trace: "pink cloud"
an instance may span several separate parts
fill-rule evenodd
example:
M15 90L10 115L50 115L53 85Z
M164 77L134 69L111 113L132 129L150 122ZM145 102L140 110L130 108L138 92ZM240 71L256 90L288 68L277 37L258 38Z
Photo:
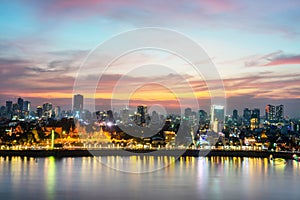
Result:
M278 57L272 60L268 63L262 66L270 66L283 65L296 64L300 64L300 55L295 56L281 57Z

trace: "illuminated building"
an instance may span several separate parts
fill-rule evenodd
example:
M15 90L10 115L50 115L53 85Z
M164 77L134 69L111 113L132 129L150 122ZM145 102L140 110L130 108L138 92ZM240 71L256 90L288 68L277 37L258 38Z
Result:
M201 124L205 124L205 123L207 119L207 112L206 112L203 110L199 110L198 114L199 112L199 123Z
M266 112L266 120L269 121L274 121L276 118L276 111L275 106L268 104L270 105L267 105L265 110Z
M224 116L225 118L224 110L224 106L218 105L212 105L211 108L211 122L218 121L224 122Z
M7 114L11 114L12 112L12 104L13 106L12 101L6 101L6 112Z
M56 106L54 110L55 116L57 118L59 118L61 114L61 110L60 106Z
M211 129L215 132L220 132L222 131L225 117L224 110L224 106L218 105L212 105L211 108L211 119L210 123L211 125Z
M284 106L282 105L277 105L279 106L270 105L270 104L266 106L266 120L269 121L273 122L277 122L284 119Z
M191 108L186 108L185 111L184 116L185 114L185 118L190 118L192 114L192 112Z
M73 111L79 111L81 113L83 110L83 96L79 94L75 95L74 94L73 103Z
M43 108L40 106L38 106L36 110L37 117L41 118L43 114Z
M114 119L112 110L108 110L107 113L107 121L112 122L114 122Z
M252 130L259 128L260 120L260 109L256 108L252 110L251 113L250 128Z
M238 110L234 109L236 110L233 110L233 114L232 119L235 121L237 121L238 117Z
M147 107L148 106L144 106L140 105L141 106L137 106L136 121L137 125L139 125L144 126L146 123Z
M50 103L44 103L42 108L43 110L43 115L46 117L51 117L52 113L52 104Z
M29 110L30 112L31 102L28 101L24 101L23 108L23 110L28 112Z
M283 120L284 116L284 106L282 105L276 106L276 107L275 111L276 109L276 114L275 114L277 122L278 121Z
M243 112L243 124L246 126L250 126L251 114L251 110L247 108L245 108Z
M20 97L17 99L18 109L22 111L23 109L24 100Z

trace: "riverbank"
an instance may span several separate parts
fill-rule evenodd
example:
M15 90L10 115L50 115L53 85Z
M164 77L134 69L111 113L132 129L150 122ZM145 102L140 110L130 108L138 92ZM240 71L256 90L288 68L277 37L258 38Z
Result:
M73 150L61 149L56 149L54 150L0 150L0 156L5 157L9 156L34 157L47 157L51 156L58 157L76 157L99 156L173 156L177 157L181 156L186 157L186 156L197 157L210 157L214 156L231 157L250 157L267 158L271 155L275 158L291 159L294 154L300 156L300 152L283 152L261 151L227 150L201 150L189 149L185 150L177 149L163 149L159 150L127 149L128 150L120 149L105 149L97 150L77 149Z

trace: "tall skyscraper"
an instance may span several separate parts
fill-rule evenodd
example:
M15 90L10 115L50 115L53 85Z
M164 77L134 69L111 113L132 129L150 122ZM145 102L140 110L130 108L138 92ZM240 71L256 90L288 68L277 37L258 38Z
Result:
M30 101L24 101L23 108L23 110L29 112L30 111L31 103Z
M37 117L41 118L43 114L43 108L40 106L38 106L36 110L36 113Z
M207 118L207 112L203 110L199 110L199 122L200 124L204 124L206 122Z
M266 107L265 112L266 110L266 120L271 121L276 119L276 111L275 106L268 104Z
M276 109L276 120L279 121L283 119L284 119L284 106L283 105L279 105L278 107L277 105L275 111Z
M125 108L121 111L121 115L119 116L121 116L121 120L123 124L127 124L129 121L129 109Z
M190 118L190 117L192 114L192 109L190 108L186 108L185 111L184 116L185 114L185 118Z
M225 115L224 110L224 106L218 105L212 105L211 108L211 123L213 123L215 121L224 122Z
M45 102L47 103L44 103L42 108L43 110L43 115L47 117L51 117L52 115L52 103L51 103Z
M243 123L245 126L249 126L250 125L251 115L251 110L249 108L245 108L243 112Z
M236 121L238 118L238 110L234 109L236 110L233 110L233 114L232 119Z
M222 131L225 118L224 106L220 105L212 105L211 107L211 111L210 116L211 114L211 118L210 125L211 123L211 128L214 132L218 132Z
M78 95L74 95L73 102L73 111L77 111L82 112L83 110L83 95L77 94Z
M139 105L141 106L137 106L137 112L136 121L138 125L144 125L146 122L147 106L145 106Z
M251 115L250 126L251 130L253 130L259 128L260 120L260 109L256 108L252 110Z
M18 108L19 110L23 110L23 107L24 101L20 96L17 100Z
M251 114L251 118L255 118L259 120L257 121L260 121L260 109L258 108L256 108L252 110Z
M12 101L6 101L6 112L7 114L11 114L12 112L13 105Z
M61 113L61 109L60 106L56 106L54 110L55 116L56 118L60 118Z

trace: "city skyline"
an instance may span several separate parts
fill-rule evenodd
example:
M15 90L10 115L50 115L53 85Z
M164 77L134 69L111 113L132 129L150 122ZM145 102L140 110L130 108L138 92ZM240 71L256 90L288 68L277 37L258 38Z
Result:
M6 100L15 100L20 96L30 101L33 108L45 102L51 102L56 105L60 105L64 109L72 109L73 86L78 69L88 52L102 42L121 32L137 28L153 26L166 28L178 31L190 37L202 46L216 66L224 83L227 100L227 114L232 113L233 109L237 109L241 112L245 107L264 109L267 104L278 105L283 104L285 108L285 115L292 117L300 116L299 76L300 48L298 44L300 28L295 25L299 15L298 9L300 5L299 1L263 1L258 4L245 1L205 1L187 1L174 3L164 2L131 1L125 3L121 1L88 1L84 2L76 1L61 1L43 2L31 0L30 3L5 1L1 4L0 9L3 16L0 21L2 27L0 38L0 63L1 69L0 104L4 105ZM178 70L180 74L173 74L168 71L153 71L146 74L134 74L126 76L128 82L144 84L155 79L165 80L164 84L178 84L179 89L183 85L177 81L182 77L197 89L195 93L201 109L209 110L210 100L205 81L185 68L185 64L175 59L170 59L169 64ZM132 63L143 64L153 60L158 63L169 58L168 54L161 54L141 52L121 59L103 76L105 88L97 92L97 105L104 107L109 106L111 96L110 92L116 82L125 75L122 69L131 67ZM177 103L175 97L163 87L155 86L151 92L147 87L141 88L132 100L133 105L158 103L176 110ZM193 105L183 105L183 107L193 107ZM158 10L156 3L161 4ZM155 97L153 102L149 97Z

